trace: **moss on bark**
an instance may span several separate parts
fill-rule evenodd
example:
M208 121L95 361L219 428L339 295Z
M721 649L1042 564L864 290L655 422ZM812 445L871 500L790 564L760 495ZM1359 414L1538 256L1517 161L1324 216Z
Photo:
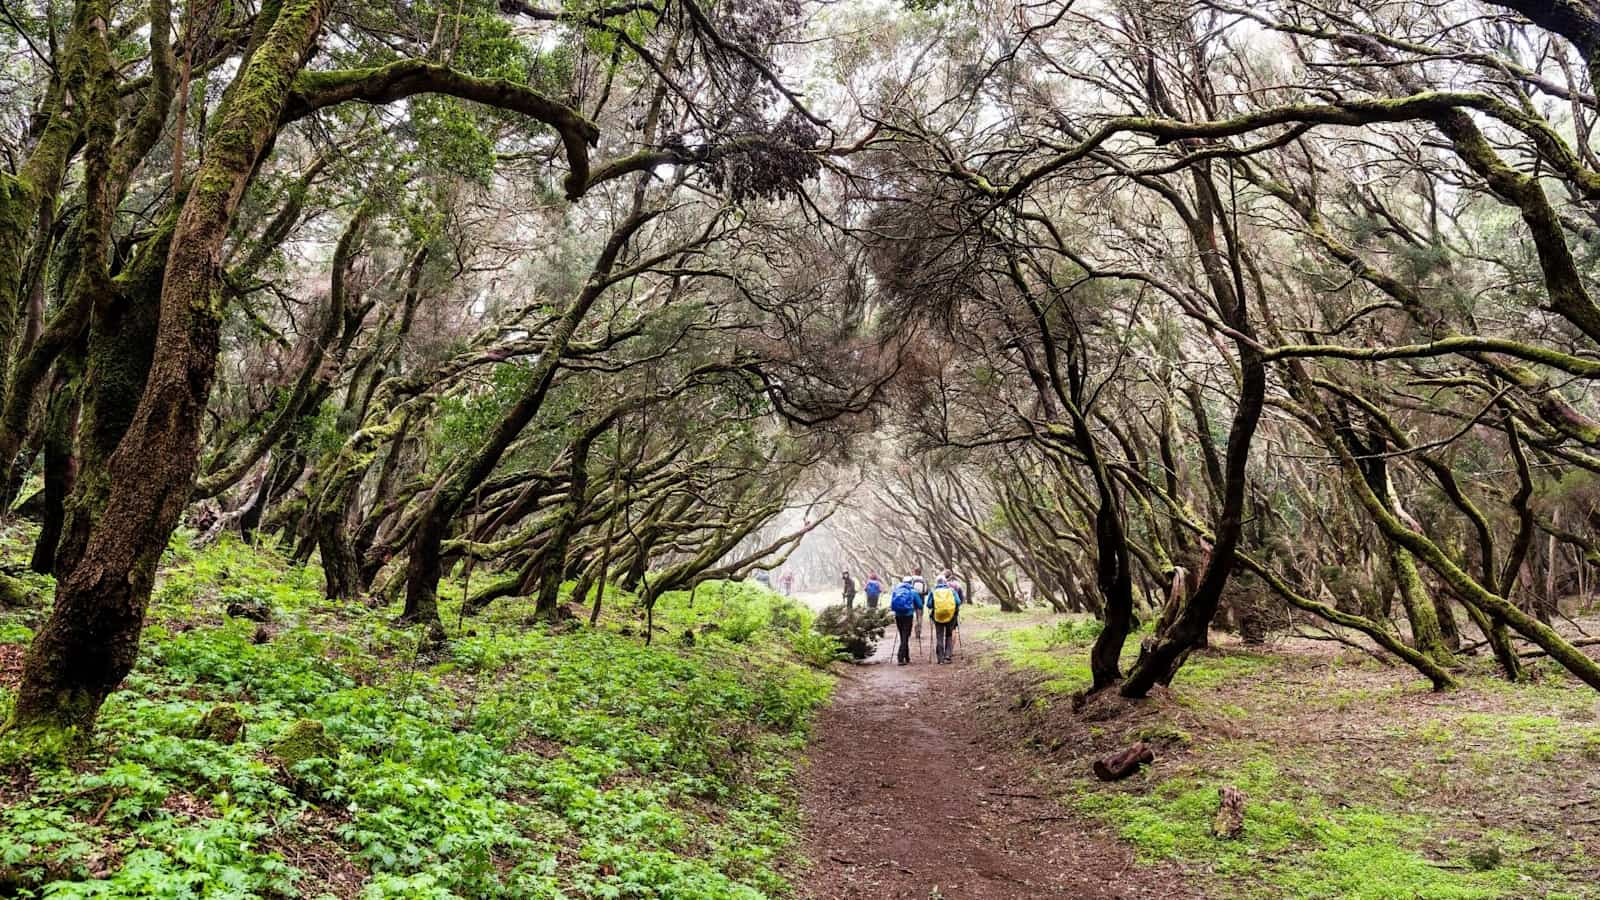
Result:
M111 487L103 514L93 525L79 563L58 582L56 604L28 652L14 714L17 728L73 726L89 731L100 705L133 667L156 565L189 499L195 470L200 426L216 367L223 301L218 261L240 198L255 171L258 158L272 140L290 84L316 40L330 0L299 0L286 4L239 73L215 119L204 161L177 219L164 274L156 349L146 386L125 435L106 467Z

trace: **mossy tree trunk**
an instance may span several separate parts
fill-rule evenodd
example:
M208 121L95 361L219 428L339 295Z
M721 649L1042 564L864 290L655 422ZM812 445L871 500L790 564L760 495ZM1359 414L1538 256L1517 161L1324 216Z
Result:
M261 42L242 67L217 113L204 158L177 219L163 281L154 356L145 388L123 440L108 462L110 491L102 516L93 526L80 560L58 583L54 607L29 649L10 727L20 731L87 736L106 697L117 687L134 663L157 562L190 497L198 450L199 428L216 369L223 305L220 264L221 250L241 198L260 157L273 138L295 73L301 68L321 29L330 0L289 0L276 10Z
M55 571L58 544L62 536L68 495L73 489L76 465L73 447L73 435L79 414L79 401L81 381L81 360L70 354L58 368L54 386L47 407L44 426L43 504L40 530L36 538L30 567L36 572L48 574Z
M123 437L139 403L150 369L157 335L162 275L170 248L171 222L155 239L151 240L129 270L121 275L110 299L96 310L89 337L82 406L77 432L77 464L79 473L67 509L66 525L55 558L57 572L70 572L81 557L95 523L112 491L108 463Z
M1095 532L1097 552L1097 586L1104 601L1102 621L1103 627L1090 650L1091 691L1108 688L1122 678L1120 659L1123 646L1134 625L1131 570L1126 539L1122 529L1120 505L1115 495L1115 488L1096 454L1093 458L1100 497L1095 516Z
M345 491L319 505L315 524L318 548L325 577L325 595L329 600L352 599L360 596L363 586L361 562L352 544L347 526L350 511L354 503L354 488L360 482L351 482Z
M588 622L592 625L597 625L603 609L611 562L611 557L616 535L617 516L613 514L608 522L600 554L597 560L586 572L580 584L585 590L578 596L586 597L588 584L592 581L595 585L595 595ZM613 478L613 488L618 484Z
M1385 538L1411 554L1435 573L1447 588L1461 597L1469 610L1477 609L1485 619L1503 623L1537 645L1587 685L1600 689L1600 665L1552 629L1516 607L1489 584L1480 583L1465 571L1431 539L1400 518L1373 488L1368 471L1347 440L1330 423L1336 421L1323 401L1310 389L1313 382L1297 362L1291 362L1287 369L1294 380L1296 397L1306 405L1305 421L1316 430L1320 439L1337 456L1348 487Z
M547 547L541 551L543 564L536 603L536 615L551 616L555 614L564 567L572 537L579 531L588 500L588 456L593 443L623 411L616 410L580 435L570 449L568 496L563 504ZM575 600L581 603L584 595L575 593Z
M260 480L243 507L239 511L237 525L240 535L250 541L261 524L263 515L270 501L275 495L275 488L280 482L280 475L287 467L286 462L295 452L293 447L294 439L292 435L285 439L285 445L270 453Z
M74 6L72 18L37 115L42 120L30 153L14 173L0 173L0 351L8 361L16 348L16 326L22 315L24 300L31 292L28 276L42 277L42 267L26 265L30 255L43 258L51 237L50 216L41 214L57 203L57 195L83 131L81 117L68 98L82 99L86 86L86 49L97 23L104 15L103 5L82 1ZM24 436L19 431L0 432L0 466L9 482L11 465Z
M713 364L698 368L677 384L646 395L632 397L615 404L578 436L569 449L567 494L547 544L540 552L542 562L536 606L536 614L549 616L555 613L560 585L568 568L570 543L583 524L590 500L588 461L594 442L623 417L656 403L669 399L702 382L704 377L722 371L724 367ZM573 596L581 603L584 595L575 591ZM605 553L609 556L609 537ZM590 618L599 616L596 610Z
M1239 359L1239 392L1222 464L1220 505L1210 555L1195 589L1172 624L1161 631L1142 648L1140 659L1120 689L1125 697L1145 697L1154 686L1169 684L1190 651L1204 642L1234 566L1234 556L1243 531L1249 460L1253 440L1264 407L1266 382L1265 362L1255 342L1245 271L1247 253L1226 212L1208 170L1203 164L1192 171L1197 209L1185 217L1203 269L1226 325L1235 332L1235 346ZM1259 283L1253 288L1264 303Z
M1412 632L1412 644L1418 651L1444 665L1452 661L1452 655L1445 641L1444 634L1432 601L1421 578L1412 555L1403 549L1391 547L1389 557L1401 600Z
M121 122L119 78L107 29L111 7L102 0L81 0L74 9L73 22L58 75L70 102L55 110L18 182L0 191L31 202L41 227L33 254L41 261L51 239L47 209L53 202L76 141L82 138L84 170L93 176L83 180L81 208L64 249L75 258L68 261L74 273L65 298L47 324L21 346L12 340L22 292L38 292L40 285L16 285L9 278L0 293L0 349L18 351L7 371L6 391L0 406L0 485L15 481L16 454L25 436L35 394L60 355L80 345L91 316L103 305L115 302L120 287L111 278L112 218L128 191L137 168L161 138L174 93L169 0L150 0L147 13L150 78L133 117ZM12 203L0 203L0 271L7 268L13 248ZM42 264L32 277L43 279ZM29 332L41 327L30 320Z
M1462 644L1460 626L1454 609L1450 602L1449 595L1444 592L1434 592L1431 597L1444 645L1451 654L1458 652Z

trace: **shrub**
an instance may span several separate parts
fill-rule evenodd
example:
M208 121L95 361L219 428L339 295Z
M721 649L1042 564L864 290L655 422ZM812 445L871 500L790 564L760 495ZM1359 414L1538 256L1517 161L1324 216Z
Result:
M790 598L774 596L770 604L770 626L774 631L804 632L810 617L806 608Z
M798 657L807 664L817 668L825 668L833 662L849 659L850 655L845 649L838 638L830 634L824 634L814 631L798 631L791 637L791 646Z
M825 608L818 616L814 626L819 633L835 638L846 652L855 660L865 659L873 654L887 627L892 623L893 615L887 610L847 610L842 604Z
M741 595L731 602L725 617L720 624L719 631L721 636L734 643L746 643L768 625L769 617L764 607L760 602Z
M1103 623L1098 619L1090 618L1088 619L1076 619L1058 622L1046 641L1047 645L1053 647L1091 643L1103 630Z

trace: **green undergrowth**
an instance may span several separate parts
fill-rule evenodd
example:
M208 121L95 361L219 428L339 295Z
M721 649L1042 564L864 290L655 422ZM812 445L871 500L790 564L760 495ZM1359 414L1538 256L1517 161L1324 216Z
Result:
M1099 621L1092 619L1064 619L1054 624L1021 627L998 634L1000 656L1012 666L1047 676L1040 686L1047 693L1068 694L1086 689L1092 681L1087 652L1072 652L1089 646L1099 632Z
M1264 746L1247 755L1248 761L1238 767L1214 770L1185 766L1131 790L1079 783L1070 797L1077 808L1109 823L1147 861L1173 860L1203 868L1207 876L1227 883L1235 896L1345 898L1470 898L1560 896L1543 886L1556 874L1549 865L1517 858L1535 844L1527 837L1506 832L1482 835L1475 841L1438 840L1431 817L1363 803L1334 803L1285 776ZM1226 784L1240 788L1248 797L1244 830L1236 840L1218 840L1209 828L1218 806L1218 789Z
M1593 896L1596 847L1576 831L1560 832L1559 802L1572 801L1570 773L1589 769L1600 757L1600 731L1595 694L1568 679L1549 677L1535 685L1512 685L1473 675L1459 693L1436 695L1410 673L1351 658L1213 649L1193 656L1175 680L1172 694L1122 720L1073 723L1063 708L1035 718L1057 736L1045 746L1072 746L1063 729L1106 748L1157 735L1157 762L1126 781L1103 785L1090 775L1085 750L1050 774L1065 803L1102 821L1133 847L1141 861L1174 863L1218 896L1334 898L1488 898ZM1069 618L995 634L1003 659L1014 668L1039 673L1044 696L1084 689L1090 681L1086 655L1099 629L1091 619ZM1248 797L1244 832L1235 840L1218 840L1210 831L1222 785L1239 787ZM1137 636L1123 653L1124 668L1137 656Z
M808 613L754 585L702 585L692 609L684 596L662 598L653 643L645 645L632 595L612 590L601 628L530 621L528 600L506 600L458 626L459 583L442 592L452 641L436 655L417 655L418 633L391 626L392 612L323 601L318 570L288 565L277 552L228 541L197 551L180 535L169 552L136 670L105 706L92 750L69 766L13 763L0 780L0 893L28 897L287 897L750 898L785 896L794 820L791 781L813 713L827 698L832 679L801 658ZM33 606L0 611L0 640L25 641L43 613L46 593ZM222 610L236 600L262 600L274 611L268 624L227 617ZM244 730L233 744L216 734L224 705L238 712ZM721 625L681 638L703 618ZM0 740L0 755L17 758L21 749Z
M1086 690L1092 682L1087 651L1101 632L1098 620L1084 616L1060 617L1047 624L1018 627L999 632L1002 658L1013 666L1043 673L1049 676L1041 686L1046 693L1067 694ZM1257 671L1268 663L1267 656L1248 652L1232 652L1225 654L1199 654L1192 656L1174 680L1174 688L1211 687ZM1124 643L1121 658L1124 671L1137 659L1141 640L1148 635L1148 625L1133 632Z

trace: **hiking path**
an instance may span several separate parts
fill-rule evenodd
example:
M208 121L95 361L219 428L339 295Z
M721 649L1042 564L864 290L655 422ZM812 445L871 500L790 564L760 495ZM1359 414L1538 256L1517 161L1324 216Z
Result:
M919 900L993 900L1027 898L1175 898L1196 896L1159 868L1136 866L1131 852L1103 830L1052 799L1023 752L1004 749L986 736L974 700L996 670L983 664L982 626L964 625L955 663L941 666L928 661L929 627L920 648L913 642L913 664L895 665L895 630L890 627L873 658L848 669L837 685L833 702L819 717L802 783L805 823L804 848L813 865L802 879L800 894L813 900L912 898Z

